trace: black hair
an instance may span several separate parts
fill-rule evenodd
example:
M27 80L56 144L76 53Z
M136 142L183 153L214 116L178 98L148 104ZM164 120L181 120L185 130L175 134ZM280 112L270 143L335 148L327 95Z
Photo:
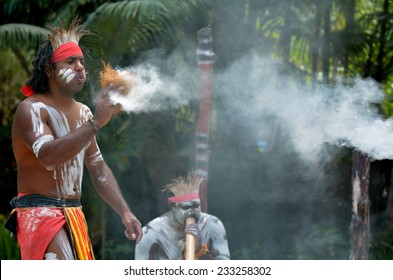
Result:
M41 43L40 47L36 56L32 63L33 67L32 77L27 81L26 85L31 87L35 93L45 93L49 91L48 83L48 79L46 75L46 66L51 70L55 68L54 63L51 62L53 51L52 45L49 40L45 40L45 41Z

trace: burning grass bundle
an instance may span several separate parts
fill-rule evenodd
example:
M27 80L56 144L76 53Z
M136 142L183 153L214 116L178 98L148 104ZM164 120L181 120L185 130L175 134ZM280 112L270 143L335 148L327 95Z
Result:
M136 78L134 74L128 71L122 70L117 70L113 68L108 63L103 63L103 69L100 73L100 78L99 83L100 81L101 88L106 88L110 87L112 89L117 91L123 95L127 95L133 88L136 81Z

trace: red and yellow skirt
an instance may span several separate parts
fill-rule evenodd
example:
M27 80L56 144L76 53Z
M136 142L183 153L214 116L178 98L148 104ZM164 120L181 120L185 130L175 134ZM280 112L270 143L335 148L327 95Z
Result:
M21 251L21 256L22 260L42 260L49 244L58 231L65 225L68 230L74 251L74 255L75 259L84 260L94 260L94 255L91 242L88 233L87 223L84 216L81 207L68 207L60 208L38 207L16 208L17 220L17 238Z
M95 259L91 242L88 233L88 229L84 214L79 200L75 199L65 199L49 197L36 194L26 195L21 194L12 199L11 204L14 208L5 226L8 229L17 237L17 241L20 247L22 260L43 260L45 252L53 238L63 226L68 230L75 259L84 260L91 260Z

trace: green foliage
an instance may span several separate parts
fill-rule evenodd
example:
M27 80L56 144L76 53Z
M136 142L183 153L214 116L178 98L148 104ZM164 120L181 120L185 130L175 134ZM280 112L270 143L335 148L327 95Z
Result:
M44 36L48 34L48 30L44 28L37 26L27 24L17 23L12 23L8 24L0 25L0 48L11 48L17 45L26 49L32 48L36 48L39 44Z
M17 59L14 54L10 49L0 49L0 55L2 58L2 62L0 65L0 123L5 126L11 124L14 112L17 106L23 97L19 90L22 84L27 80L27 76L24 70L20 66ZM25 56L28 56L27 52Z
M383 86L383 90L385 94L385 98L382 103L381 105L381 109L383 116L388 118L393 116L393 83L392 78L388 78L384 83Z
M117 240L110 239L112 240L106 240L106 246L101 250L100 254L105 256L105 260L125 260L134 259L134 242L127 240L122 243ZM124 237L123 240L125 239Z
M269 259L264 253L263 248L261 248L260 244L256 243L249 248L245 247L235 251L236 252L231 253L231 259L234 260L260 260Z
M372 237L371 242L370 240L369 257L370 259L381 260L392 260L393 258L393 233L387 229L383 226L380 228L375 230Z
M294 252L281 258L296 259L319 260L338 259L348 259L348 251L349 245L347 240L339 230L335 228L328 228L318 225L317 224L308 234L308 235L302 238L298 238L295 243ZM271 259L271 256L268 255L260 244L256 243L249 247L242 248L231 253L231 259L236 260L262 260Z
M98 57L113 64L118 64L123 56L142 50L152 45L156 46L165 41L175 40L177 32L185 22L198 18L209 7L210 2L206 0L195 1L191 0L183 1L146 0L142 1L123 1L112 3L105 3L99 7L89 15L84 24L93 32L94 36L88 36L82 40L83 44L91 50L93 57Z
M376 240L372 242L372 245L370 249L370 252L374 259L379 260L392 260L393 258L393 238L391 235L390 237L381 239L382 240Z
M150 124L147 124L142 121L134 121L132 117L124 113L111 121L100 133L97 137L97 139L103 152L105 158L109 166L120 172L126 172L126 168L129 167L129 160L136 160L140 158L143 152L149 152L149 144L154 136L153 130L148 129Z
M19 260L20 258L20 252L19 247L12 236L11 236L9 231L8 230L4 228L4 226L6 219L3 215L0 214L0 259L3 260Z
M327 228L320 225L316 225L308 234L308 235L297 240L295 246L294 259L318 260L339 259L348 259L348 249L349 247L348 238L343 236L343 234L336 228Z

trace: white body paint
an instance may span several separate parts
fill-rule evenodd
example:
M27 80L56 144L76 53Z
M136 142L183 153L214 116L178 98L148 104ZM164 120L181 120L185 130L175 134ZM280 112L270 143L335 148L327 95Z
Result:
M41 220L40 218L43 217L50 217L55 218L57 214L47 208L37 207L39 208L33 208L32 207L31 212L29 215L30 219L26 220L26 224L24 226L26 232L29 232L34 233L37 228Z
M98 180L104 183L106 183L108 180L108 176L106 173L105 175L98 178Z
M74 260L74 258L73 251L71 247L70 242L65 236L64 234L59 234L59 231L54 237L52 241L52 242L56 242L58 244L62 254L62 259L69 260ZM49 260L57 260L59 259L57 254L52 252L49 252L45 254L44 259Z
M178 260L183 259L185 244L185 237L184 228L175 222L171 212L167 212L161 216L154 219L143 227L143 237L139 243L135 247L135 260L146 260L150 259L159 260ZM198 219L197 225L201 244L205 243L208 244L210 252L208 257L211 259L230 259L230 254L226 236L226 232L223 223L216 217L202 212L199 221Z
M33 132L35 132L36 137L43 135L44 124L43 123L41 120L41 113L40 111L42 106L39 106L40 103L37 103L32 105L31 114L32 120ZM38 150L37 153L38 155Z
M73 125L77 129L90 118L93 116L90 110L87 106L82 106L76 123L70 125L65 114L55 109L40 102L32 104L31 114L33 130L38 139L32 145L33 153L38 157L40 150L45 143L66 135L70 133L70 126ZM75 190L81 193L81 189L83 174L83 168L85 153L88 145L73 158L57 166L45 166L49 170L53 170L53 177L56 182L56 187L58 192L66 196L70 196L75 194ZM41 115L42 110L46 110L49 115L53 135L44 134L44 124ZM98 156L92 161L96 163L100 160L103 160L102 156Z
M46 143L54 140L54 137L51 135L44 135L40 137L36 139L36 140L33 144L33 151L37 158L40 150L42 146L42 145Z
M47 252L44 256L44 259L47 260L58 260L57 255L57 254L49 252L48 254Z
M103 157L100 151L97 151L97 152L90 156L89 159L91 160L90 162L90 166L94 166L99 162L103 160Z
M56 237L60 246L62 252L66 260L73 260L74 258L72 249L68 239L63 235L58 235Z

